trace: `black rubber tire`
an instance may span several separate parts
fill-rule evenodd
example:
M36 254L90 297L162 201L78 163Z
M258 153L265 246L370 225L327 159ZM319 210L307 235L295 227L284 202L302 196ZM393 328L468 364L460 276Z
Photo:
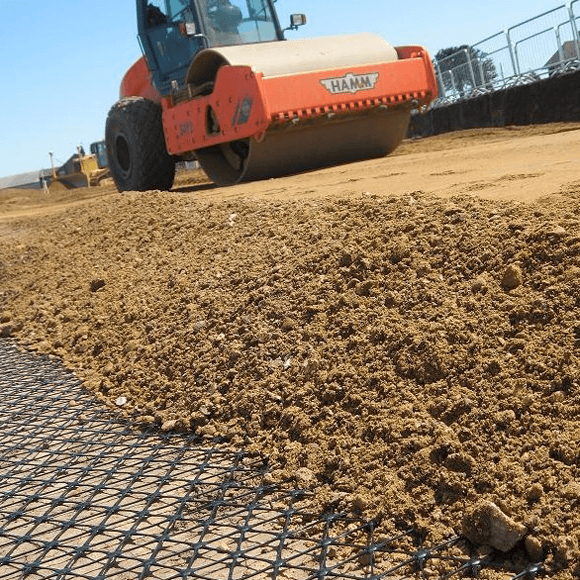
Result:
M168 154L165 143L162 122L162 112L159 103L140 97L128 97L120 100L110 110L106 124L105 136L109 167L116 186L120 192L129 191L169 190L172 186L175 176L175 159Z

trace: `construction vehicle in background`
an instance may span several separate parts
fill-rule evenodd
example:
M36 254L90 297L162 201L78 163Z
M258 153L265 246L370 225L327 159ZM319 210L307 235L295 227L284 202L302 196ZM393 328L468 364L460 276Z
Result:
M292 14L290 27L282 30L272 0L136 0L138 33L143 55L127 72L121 84L121 98L110 110L106 124L106 145L110 171L119 191L169 190L174 182L176 160L197 160L214 183L225 185L294 173L314 168L382 156L392 152L405 137L412 110L428 106L438 93L432 62L426 50L419 46L393 47L377 35L363 34L285 41L284 32L306 23L304 14Z
M53 152L49 153L51 161L52 173L50 179L49 190L53 191L57 190L96 186L100 184L104 179L110 177L110 173L106 164L105 145L104 141L91 143L91 153L86 154L82 146L77 146L77 152L70 157L67 161L57 168L54 162Z
M94 142L90 144L90 153L96 157L97 164L99 169L104 169L108 168L108 164L106 150L106 144L104 140L102 141Z

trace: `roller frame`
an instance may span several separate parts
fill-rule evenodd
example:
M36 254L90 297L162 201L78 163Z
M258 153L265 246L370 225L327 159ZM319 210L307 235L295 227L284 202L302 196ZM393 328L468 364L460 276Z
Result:
M393 110L410 109L427 105L437 96L437 85L432 65L427 51L418 46L396 47L399 60L344 68L335 68L266 78L261 72L255 72L249 66L225 65L218 72L212 94L177 103L171 95L161 98L163 121L167 150L171 155L183 155L208 147L242 139L253 138L260 140L268 131L285 125L322 117L338 119L374 109ZM375 87L363 87L355 92L332 94L321 81L368 74L377 75ZM209 130L207 119L210 108L219 125L219 132ZM245 114L241 109L246 102ZM248 102L251 107L248 115Z

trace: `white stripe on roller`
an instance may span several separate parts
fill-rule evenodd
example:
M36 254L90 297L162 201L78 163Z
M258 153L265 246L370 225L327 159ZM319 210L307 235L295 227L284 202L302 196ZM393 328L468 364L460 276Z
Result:
M233 46L208 49L199 54L210 51L221 55L228 64L251 66L256 73L261 72L266 77L282 76L328 69L335 69L398 60L397 52L393 47L378 35L367 33L363 34L336 36Z

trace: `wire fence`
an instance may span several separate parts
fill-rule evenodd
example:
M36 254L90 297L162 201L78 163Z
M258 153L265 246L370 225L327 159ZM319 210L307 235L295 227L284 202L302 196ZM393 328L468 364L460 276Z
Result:
M309 491L268 483L268 467L262 459L216 445L205 446L192 436L136 430L119 421L86 393L76 378L51 359L18 351L10 342L0 340L0 577L4 580L108 580L173 579L224 580L261 579L278 580L341 579L352 580L460 578L477 576L481 570L499 568L504 578L532 580L545 574L542 566L488 552L484 557L458 536L436 545L427 536L401 525L400 532L388 538L378 534L374 522L351 519L336 513L313 514L307 510Z
M509 86L524 84L559 74L580 70L580 0L574 0L495 34L470 46L464 46L458 51L436 60L435 64L439 85L440 96L436 105L443 105L454 101L505 88Z

